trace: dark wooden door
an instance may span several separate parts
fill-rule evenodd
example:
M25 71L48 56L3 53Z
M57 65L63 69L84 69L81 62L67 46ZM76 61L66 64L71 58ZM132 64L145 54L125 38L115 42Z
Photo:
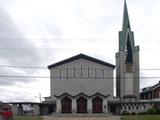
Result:
M71 113L72 109L71 111L72 107L71 102L72 104L72 102L70 98L66 97L61 100L61 105L62 109L61 107L62 113Z
M101 98L97 97L95 97L92 101L92 109L93 113L102 113L103 111L103 102Z
M79 97L81 98L77 99L77 113L87 113L87 100L83 97Z

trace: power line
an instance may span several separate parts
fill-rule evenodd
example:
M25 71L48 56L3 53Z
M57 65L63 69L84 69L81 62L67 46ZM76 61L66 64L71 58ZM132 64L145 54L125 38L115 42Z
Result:
M22 95L26 97L31 97L31 95L28 91L28 93L24 93L24 91L13 91L6 89L0 88L0 91L4 91L2 92L1 93L1 98L2 96L8 98L8 93L14 95L14 96L17 95L21 95L22 97ZM7 91L7 95L6 93ZM25 92L26 92L26 91L25 90ZM20 93L17 93L18 92Z
M38 89L36 90L41 89L47 89L48 90L50 88L44 88L40 87L42 88L31 87L21 86L17 85L15 86L11 86L12 89L12 87L16 88L14 87L18 88L22 88L31 89ZM6 90L4 88L0 88L1 89Z
M19 91L15 91L11 90L13 91L7 89L1 88L0 87L1 90L0 91L4 91L8 93L12 93L13 95L17 95L17 92ZM26 96L30 96L28 95L26 95L28 94L21 91L20 93ZM7 96L7 95L6 94L6 96Z
M112 52L110 51L114 52L112 51L118 51L118 48L116 49L117 48L113 49L115 48L110 49L104 48L85 48L87 49L83 48L84 49L80 48L38 48L34 47L36 48L32 47L2 47L4 48L0 47L1 50L6 50L4 51L9 50L14 50L25 49L31 51L37 51L35 52L40 51L45 51L43 50L53 52L50 50L58 50L73 51L78 50L83 51L81 50L94 51L103 51ZM160 50L159 48L155 48L157 49L141 49L140 52L147 52L145 51L150 52L154 52L152 51L157 52L159 52Z
M74 78L79 79L116 79L116 77L97 77L99 76L95 77L96 76L92 77L91 76L89 77L83 77L81 76L79 77L80 76L76 77L78 76L74 77L71 77L67 76L69 77L64 76L66 77L60 76L62 77L57 76L59 77L55 77L41 76L20 76L16 75L18 76L6 75L0 75L0 78L50 78L65 79L72 79L72 78L76 79ZM132 78L136 78L134 79L139 78L145 79L152 78L160 78L160 76L151 76L149 77L125 77L125 79L128 78L128 79Z
M33 66L23 66L9 65L0 65L0 68L20 68L33 69L49 69L47 67ZM56 69L63 70L88 70L88 68L78 68L80 67L76 68L78 67L72 68L56 68L58 67L54 68L54 69L58 70ZM159 71L160 69L160 68L143 68L139 69L133 69L133 71L136 70L154 70ZM92 67L94 68L90 68L89 70L96 70L94 69L99 70L112 70L110 69L101 69L94 67L96 68ZM114 69L117 70L125 70L123 69Z
M76 40L93 40L91 41L97 40L95 41L99 40L97 41L102 40L102 41L109 40L114 40L118 41L119 39L117 35L117 38L95 38L95 36L88 36L92 38L0 38L0 41L5 41L3 42L12 41L10 40L15 41L23 41L21 40L30 41L34 41L32 40L38 41L42 41L47 40L45 41L56 40L61 40L59 41L64 40L73 40L71 41ZM159 41L160 39L160 38L135 38L138 40L153 40L151 41L155 40Z
M21 76L15 75L17 76L13 75L0 75L0 78L51 78L47 76Z
M82 48L37 48L31 47L33 48L25 47L20 47L22 48L18 47L12 48L6 47L8 48L3 48L1 47L0 49L3 50L14 50L23 49L27 49L31 51L35 50L39 51L40 50L44 51L42 50L61 50L70 51L81 50L82 52ZM92 49L90 49L86 48L88 49L83 48L83 50L92 51L90 50L95 51L95 50L98 51L96 50L100 51L109 50L107 51L119 50L117 49L109 49L103 48L105 49L100 48L94 49L96 48Z
M29 66L20 66L8 65L0 65L1 68L11 68L9 67L16 68L23 68L36 69L47 69L47 67L39 67L33 66L35 67Z
M47 89L48 90L50 88L41 88L43 87L39 88L32 87L20 86L11 86L13 87L20 88L33 89L38 89L36 90L41 89Z
M0 39L0 42L12 42L10 41L19 42L28 42L26 41L30 42L28 41L37 42L61 42L66 41L71 42L69 41L73 41L77 42L74 40L81 40L78 42L82 41L87 42L91 42L91 41L94 42L94 41L97 42L104 42L102 41L107 42L109 42L107 41L113 42L113 40L116 40L117 42L117 39L105 39L99 38L101 39L97 39L93 38L95 39L89 38L85 38L79 39L81 38L77 38L73 39L75 38L71 39L73 38L66 39L68 38L65 39L61 38L63 39L59 39L55 38L56 39ZM57 41L52 41L55 40ZM89 40L89 41L85 41L88 40Z

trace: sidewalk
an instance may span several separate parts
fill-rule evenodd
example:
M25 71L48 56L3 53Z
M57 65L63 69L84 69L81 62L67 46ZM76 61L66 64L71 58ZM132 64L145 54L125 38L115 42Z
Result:
M120 116L108 116L94 117L90 116L92 117L75 117L77 116L73 117L68 117L70 116L66 117L62 116L63 117L59 116L60 117L53 116L45 116L44 115L43 120L120 120Z

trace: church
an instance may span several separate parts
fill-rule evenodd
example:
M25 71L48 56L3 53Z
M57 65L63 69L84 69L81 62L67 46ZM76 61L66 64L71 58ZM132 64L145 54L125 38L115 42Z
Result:
M115 55L116 65L111 64L105 61L83 54L79 54L58 62L50 65L48 67L50 71L50 97L45 97L45 102L54 103L54 108L55 106L54 112L58 114L65 113L71 114L72 113L76 114L81 113L86 114L101 113L106 114L110 112L118 113L119 114L126 110L130 110L129 106L133 107L132 112L137 111L141 105L141 102L139 102L139 59L139 46L135 46L134 39L134 33L131 29L126 1L125 0L124 5L123 22L122 29L119 33L119 51ZM114 90L114 70L116 70L116 97L113 96ZM147 109L145 105L144 110Z
M12 108L14 112L14 115L23 115L23 107L21 106L28 104L34 108L34 115L47 115L51 114L56 115L77 115L81 116L92 115L125 114L125 113L134 114L145 113L151 108L160 108L160 82L153 86L142 89L142 91L140 94L140 87L139 50L140 52L139 46L135 46L134 33L131 28L127 6L126 1L124 0L124 7L123 18L122 29L119 33L119 49L115 54L115 58L116 64L114 65L105 61L83 54L82 53L52 64L47 67L50 71L50 97L45 97L45 101L41 103L25 102L12 102ZM116 83L114 83L114 78L116 78ZM116 86L116 91L114 91L114 86ZM114 71L116 73L114 76ZM113 94L116 93L116 96Z
M112 99L113 97L113 71L115 67L114 65L108 63L92 57L82 54L80 54L64 60L49 66L47 67L50 69L51 75L51 99L56 101L56 102L57 113L98 113L107 112L108 99Z

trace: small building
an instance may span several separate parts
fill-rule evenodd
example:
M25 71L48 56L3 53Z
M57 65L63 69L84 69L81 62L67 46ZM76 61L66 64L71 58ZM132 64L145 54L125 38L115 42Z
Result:
M141 100L158 101L159 102L154 103L153 106L154 108L159 109L160 109L160 80L158 83L152 86L143 88L141 92L140 91L140 96Z
M140 98L143 99L147 100L154 99L160 99L160 80L158 83L152 86L143 88L140 94Z

